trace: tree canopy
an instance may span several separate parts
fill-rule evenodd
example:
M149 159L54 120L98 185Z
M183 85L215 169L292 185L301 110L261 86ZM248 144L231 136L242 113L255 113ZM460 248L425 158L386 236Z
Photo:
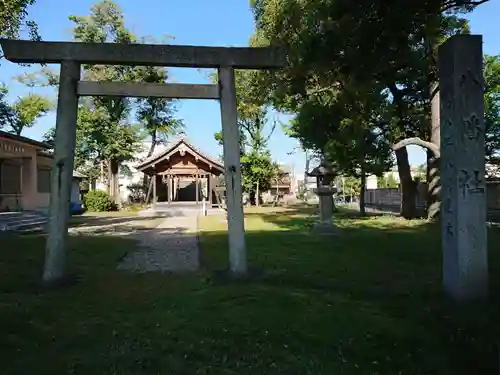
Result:
M157 98L130 98L106 96L104 97L90 97L80 100L77 128L77 144L75 152L75 166L92 179L101 177L101 168L104 167L107 171L108 190L118 204L119 200L118 179L121 168L123 173L126 168L124 162L132 160L142 146L142 141L149 137L152 143L147 155L153 154L155 147L165 141L170 136L179 132L183 126L183 121L175 117L176 109L176 102L169 99ZM142 43L150 40L146 38L138 38L126 27L124 15L118 4L110 0L104 0L94 4L90 10L90 14L85 16L70 16L69 19L74 23L73 36L75 41L101 43ZM163 83L169 79L167 69L160 67L148 67L100 65L87 65L83 67L83 78L94 81L117 81ZM18 79L30 85L57 85L57 74L45 67L37 76L27 74ZM47 139L52 139L54 132L53 128L46 136Z
M152 155L157 145L164 144L170 136L177 134L183 129L184 125L183 121L175 117L176 111L176 101L165 98L158 98L149 97L145 98L138 98L135 103L137 106L136 117L140 124L144 135L151 137L151 145L148 151L147 157ZM165 83L168 78L167 68L158 67L136 67L135 79L143 82L154 83Z
M11 104L9 104L6 97L8 93L8 88L4 85L0 85L0 128L20 136L24 129L34 126L37 120L48 113L54 108L54 104L48 97L34 93L30 93L24 96L19 97Z
M278 121L271 119L268 92L264 81L265 77L261 72L254 70L237 70L235 76L237 97L238 125L240 132L240 149L242 168L242 175L243 191L250 194L251 202L258 202L260 192L267 190L271 187L271 180L277 175L278 167L272 159L268 146L268 142L276 127ZM220 131L215 134L215 138L222 146L223 142L223 133ZM212 80L218 80L215 75Z
M36 94L31 94L18 98L12 105L7 102L8 88L4 85L0 85L0 129L6 129L20 136L22 129L33 126L37 119L50 111L54 105L44 96ZM28 10L35 2L35 0L3 0L0 9L0 38L15 39L19 39L23 33L27 33L29 38L33 40L40 40L37 24L28 17ZM0 59L4 57L0 50Z
M34 4L36 0L3 0L0 9L0 38L19 39L22 32L28 32L30 38L34 40L40 39L38 32L37 24L28 18L28 8Z
M287 52L287 65L282 71L265 74L264 82L270 90L269 98L278 109L296 114L291 134L300 139L305 146L321 153L342 171L360 171L362 166L372 169L371 173L379 174L392 166L391 145L400 145L395 154L403 190L403 215L408 218L415 214L415 182L411 175L406 145L411 142L399 143L403 139L419 140L418 144L427 148L434 154L434 165L438 164L435 150L439 150L439 115L430 113L439 109L439 103L430 105L438 97L436 53L438 45L454 34L468 32L468 25L461 15L485 1L444 1L426 0L398 1L364 0L360 1L336 0L275 1L270 0L254 0L252 4L257 27L255 40L262 44L283 45Z
M485 122L486 130L485 134L486 154L486 162L495 165L500 165L499 153L500 149L500 56L485 56L484 65L485 103Z

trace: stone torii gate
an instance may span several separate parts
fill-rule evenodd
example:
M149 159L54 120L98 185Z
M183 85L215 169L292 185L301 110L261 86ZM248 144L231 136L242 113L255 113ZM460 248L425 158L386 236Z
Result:
M43 278L45 282L56 281L64 275L69 215L69 206L76 137L77 105L79 96L98 96L155 97L189 99L220 99L223 136L223 150L227 196L230 272L243 275L247 270L242 193L239 141L239 134L237 122L236 93L234 69L267 69L282 68L285 63L285 54L279 48L223 47L213 47L166 45L22 41L2 39L0 43L7 60L17 63L61 64L58 98L54 157L51 181L49 232L46 248L46 257ZM218 68L219 85L169 84L106 82L90 82L80 81L80 68L82 64L101 65L131 65L202 68Z

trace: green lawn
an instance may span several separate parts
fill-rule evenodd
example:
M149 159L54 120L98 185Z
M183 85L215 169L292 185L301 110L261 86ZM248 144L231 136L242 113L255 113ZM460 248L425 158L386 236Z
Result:
M497 374L499 336L498 322L500 302L458 306L446 301L441 294L439 229L421 221L409 222L383 217L357 218L347 213L339 214L337 220L341 233L335 237L310 235L309 229L314 219L308 210L254 209L246 211L247 245L251 264L266 271L260 280L227 283L215 282L207 270L195 275L175 275L159 274L133 275L114 270L118 259L136 244L129 239L72 236L70 246L71 271L79 276L79 284L58 289L44 290L37 285L43 261L43 237L0 236L0 321L2 374L357 374ZM207 268L227 267L227 237L221 219L209 216L201 221L203 232L200 236ZM492 301L499 300L499 232L491 230L490 234Z

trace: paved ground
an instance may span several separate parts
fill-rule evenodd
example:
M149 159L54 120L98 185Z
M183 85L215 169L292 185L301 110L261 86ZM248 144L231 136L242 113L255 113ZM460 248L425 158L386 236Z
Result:
M139 233L154 229L161 223L163 222L163 218L152 218L128 217L110 217L89 216L85 217L71 217L68 233L74 235L82 234L87 235L106 235L129 236L134 236Z
M187 216L183 217L153 218L136 217L101 219L96 217L88 220L83 220L83 224L69 229L70 234L118 236L136 239L138 243L137 247L126 255L118 265L118 269L139 272L165 271L173 272L196 271L199 267L199 250L197 233L198 229L196 216Z
M187 216L185 217L173 217L164 219L156 228L138 234L139 245L136 250L127 254L118 266L118 269L140 272L166 271L173 272L194 271L199 268L199 247L197 233L197 216Z

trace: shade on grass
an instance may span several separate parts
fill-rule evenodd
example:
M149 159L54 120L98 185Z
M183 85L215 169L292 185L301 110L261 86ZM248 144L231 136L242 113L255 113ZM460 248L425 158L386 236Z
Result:
M115 270L118 259L135 245L134 241L124 238L77 236L70 240L71 268L81 277L78 285L45 291L37 286L43 259L43 237L20 237L2 236L0 249L0 320L2 373L11 374L170 374L449 374L494 373L496 362L498 303L458 307L446 301L441 294L441 263L439 229L420 221L410 222L381 217L362 219L343 214L337 221L342 230L337 237L309 235L309 228L315 218L307 211L253 211L246 213L247 241L250 262L266 271L263 280L216 284L207 270L195 275L131 274ZM224 223L212 216L202 220L201 241L207 268L223 268L227 261L227 238ZM491 231L492 294L498 297L497 254L498 233Z

